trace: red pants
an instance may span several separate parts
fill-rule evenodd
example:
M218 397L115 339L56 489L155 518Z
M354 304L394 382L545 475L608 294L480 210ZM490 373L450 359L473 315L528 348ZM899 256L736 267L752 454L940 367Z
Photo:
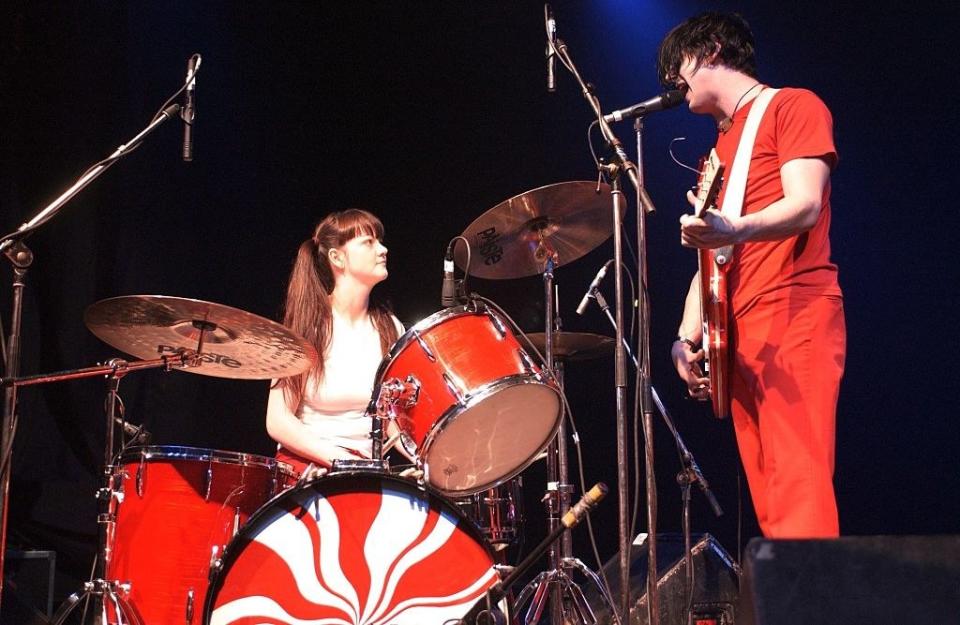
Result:
M732 386L732 416L740 453L758 520L764 536L774 538L836 537L840 534L833 484L836 408L840 381L844 368L846 335L842 299L794 293L768 296L735 319L732 325L735 356Z

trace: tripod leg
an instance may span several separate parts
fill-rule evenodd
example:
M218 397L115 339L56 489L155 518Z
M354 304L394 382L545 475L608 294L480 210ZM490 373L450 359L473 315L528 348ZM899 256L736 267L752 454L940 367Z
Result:
M596 625L597 621L595 614L589 605L580 587L568 576L563 575L563 594L569 597L571 601L573 610L577 613L578 622L582 625ZM564 602L564 608L567 612L566 602ZM565 614L565 622L568 621Z
M529 588L534 591L530 606L524 617L524 621L525 625L535 624L540 621L549 592L553 571L539 574L524 590L521 596L525 602L524 592L526 595ZM517 607L517 613L519 614L522 603L518 598Z
M78 605L82 598L86 597L89 593L85 592L81 594L73 593L61 603L53 617L50 625L61 625L73 610Z
M596 573L577 558L567 558L564 562L565 566L576 569L583 574L586 578L590 580L601 594L616 622L619 622L619 613L617 612L616 605L607 588ZM591 615L593 613L591 608Z

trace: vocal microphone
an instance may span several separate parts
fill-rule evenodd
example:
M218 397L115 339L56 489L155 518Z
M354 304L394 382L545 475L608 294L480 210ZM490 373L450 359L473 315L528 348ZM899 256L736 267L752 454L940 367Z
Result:
M556 89L555 75L556 59L555 51L556 37L556 22L551 8L549 4L544 4L547 37L548 39L546 48L547 70L547 91L553 93Z
M195 117L195 86L196 82L195 77L201 62L201 58L199 54L194 54L188 60L187 73L185 81L188 81L184 97L184 106L181 112L181 117L184 122L184 128L182 150L182 157L184 161L188 162L193 160L193 147L192 128Z
M668 91L649 99L629 107L615 111L603 117L604 121L611 123L642 116L650 113L668 109L676 106L684 101L685 90L679 89Z
M448 245L443 264L443 276L441 298L441 306L447 308L455 306L457 302L456 285L454 277L454 266L453 249L452 245Z
M613 260L612 258L604 264L598 272L585 293L576 310L576 313L581 316L583 315L589 302L589 299L593 296L593 292L597 289L604 278L609 267Z

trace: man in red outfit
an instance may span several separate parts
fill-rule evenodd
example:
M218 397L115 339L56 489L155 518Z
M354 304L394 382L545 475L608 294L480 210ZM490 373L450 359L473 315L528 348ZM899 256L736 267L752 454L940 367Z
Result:
M837 162L830 112L818 97L805 89L783 88L774 94L760 120L750 158L742 209L731 213L710 209L702 219L686 214L681 219L681 244L695 248L735 247L726 271L730 307L729 342L732 351L731 412L737 441L759 523L765 536L776 538L835 537L839 530L833 483L836 405L845 356L845 323L836 265L830 263L830 174ZM747 23L739 16L706 12L673 28L660 45L658 71L665 84L685 89L690 111L713 116L718 121L717 153L729 172L753 103L767 87L757 79L753 36ZM671 356L692 397L709 398L709 379L702 376L700 362L703 358L698 276L693 278Z

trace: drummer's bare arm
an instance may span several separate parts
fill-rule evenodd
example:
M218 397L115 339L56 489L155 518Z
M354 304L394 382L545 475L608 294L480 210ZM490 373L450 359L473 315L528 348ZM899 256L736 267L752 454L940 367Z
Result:
M266 424L268 435L287 450L329 468L333 461L339 459L357 459L357 455L348 450L318 438L315 432L311 432L289 408L285 402L282 389L278 388L271 388L267 405Z

